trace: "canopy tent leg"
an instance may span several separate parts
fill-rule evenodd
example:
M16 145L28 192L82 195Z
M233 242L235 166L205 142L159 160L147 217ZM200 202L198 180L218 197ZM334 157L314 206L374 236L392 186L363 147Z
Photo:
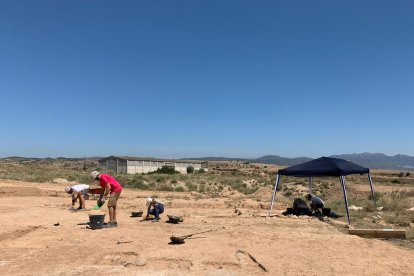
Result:
M373 201L375 209L376 209L376 204L374 192L374 189L371 175L372 174L368 173L368 178L370 185L371 190L371 194Z
M346 183L345 178L344 176L340 176L340 180L344 196L344 197L346 208L348 223L350 226L350 217L348 204L346 188Z
M312 194L312 176L309 176L308 180L309 184L309 194Z
M271 214L271 213L275 199L276 199L276 193L279 182L279 173L278 175L277 173L276 178L273 194L272 197L271 204L269 212L269 217Z

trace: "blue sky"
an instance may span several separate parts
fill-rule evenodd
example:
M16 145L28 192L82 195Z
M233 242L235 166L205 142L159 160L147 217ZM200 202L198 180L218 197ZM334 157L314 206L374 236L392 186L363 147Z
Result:
M0 1L0 157L13 155L28 156L88 156L123 155L179 158L204 156L257 157L267 154L275 154L289 157L302 156L316 157L341 153L376 152L414 155L414 1L380 1L369 1Z

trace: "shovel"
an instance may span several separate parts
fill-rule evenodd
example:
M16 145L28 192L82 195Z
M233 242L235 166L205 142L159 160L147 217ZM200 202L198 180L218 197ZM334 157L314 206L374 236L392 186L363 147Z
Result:
M221 228L222 227L214 229L198 232L182 236L171 236L170 239L172 244L183 244L185 243L185 239L190 238L191 238L195 235L196 235L209 232L215 231Z

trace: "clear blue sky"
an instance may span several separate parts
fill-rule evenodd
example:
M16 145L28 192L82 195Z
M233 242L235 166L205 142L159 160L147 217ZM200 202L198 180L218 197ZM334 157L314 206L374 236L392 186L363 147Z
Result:
M124 155L180 158L208 156L251 157L272 154L290 157L301 156L318 157L324 155L361 152L380 152L390 155L401 153L414 156L414 1L406 1L107 1L10 1L0 1L0 157L14 155L43 157Z

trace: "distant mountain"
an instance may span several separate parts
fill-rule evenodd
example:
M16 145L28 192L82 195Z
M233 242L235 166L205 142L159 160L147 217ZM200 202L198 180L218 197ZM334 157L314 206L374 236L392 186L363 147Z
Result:
M192 160L213 161L239 161L246 162L255 163L274 164L284 166L289 166L293 165L312 160L313 159L305 157L291 158L287 158L275 155L268 155L258 158L254 159L242 158L237 158L217 157L213 157L191 158L184 158L181 160Z
M218 157L200 157L196 158L182 158L178 160L192 160L209 161L249 161L252 159L240 158L236 158Z
M381 153L356 153L354 154L348 154L332 155L331 157L348 160L359 165L373 169L383 169L406 170L414 170L414 157L400 154L391 157ZM254 163L258 163L273 164L283 166L289 166L294 165L312 160L312 158L305 157L289 158L283 157L276 155L267 155L256 159L229 158L223 157L214 157L192 158L186 158L184 159L211 161L244 161Z
M273 164L284 166L289 166L298 164L312 160L313 159L305 157L289 158L283 157L275 155L267 155L256 159L252 159L251 163L252 162L258 163Z
M378 169L385 169L406 170L414 170L414 157L400 154L393 156L388 156L384 154L380 153L362 153L354 154L349 154L333 155L332 157L344 159L353 162L362 166L367 167L373 169L377 168Z

